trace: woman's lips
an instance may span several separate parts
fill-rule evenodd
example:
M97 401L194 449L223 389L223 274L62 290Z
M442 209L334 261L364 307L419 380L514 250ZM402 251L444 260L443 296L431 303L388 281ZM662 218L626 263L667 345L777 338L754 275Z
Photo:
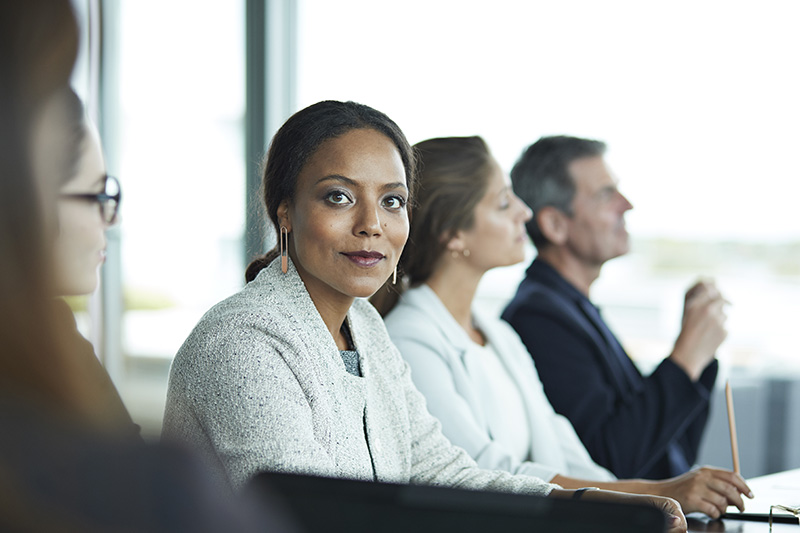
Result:
M341 253L345 256L352 262L363 267L373 267L386 257L379 252L369 251L358 251L356 252L347 252Z

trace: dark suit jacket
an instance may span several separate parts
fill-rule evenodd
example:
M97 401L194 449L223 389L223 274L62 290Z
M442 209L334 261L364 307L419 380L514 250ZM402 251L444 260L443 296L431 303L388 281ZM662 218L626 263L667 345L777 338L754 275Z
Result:
M546 393L555 410L568 418L595 461L621 478L639 478L660 479L675 476L688 470L695 460L709 411L709 398L718 370L716 359L707 367L698 382L692 382L685 372L666 358L649 377L643 377L604 322L597 307L544 261L537 259L531 265L515 296L503 313L503 317L517 331L533 357Z

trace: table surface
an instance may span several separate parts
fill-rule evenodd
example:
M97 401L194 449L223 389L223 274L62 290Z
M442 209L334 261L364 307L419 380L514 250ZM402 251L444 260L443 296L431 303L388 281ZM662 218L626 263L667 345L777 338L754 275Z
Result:
M688 520L688 532L728 532L751 533L765 533L769 532L769 526L767 522L726 519L721 521L717 520L703 520L689 517ZM796 533L800 533L800 525L792 524L781 523L773 525L772 531L776 533L792 532Z

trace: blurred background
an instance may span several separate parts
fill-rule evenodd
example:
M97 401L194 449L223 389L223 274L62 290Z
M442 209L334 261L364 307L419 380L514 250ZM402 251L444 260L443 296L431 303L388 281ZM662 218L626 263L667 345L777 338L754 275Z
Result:
M729 336L720 351L720 386L730 377L735 389L743 471L747 477L800 465L797 413L800 408L800 327L800 221L796 215L800 176L795 159L800 140L800 73L795 65L800 38L796 28L800 7L794 0L641 2L632 0L492 0L406 0L402 2L342 0L73 0L83 24L83 50L74 82L102 133L109 172L123 183L122 223L112 230L101 289L89 299L70 300L83 331L91 338L145 436L156 438L160 432L169 363L192 327L210 306L242 287L245 263L274 243L259 208L260 163L272 134L292 112L322 99L355 100L384 111L402 127L412 143L435 136L482 135L507 171L525 147L543 135L565 134L602 139L609 145L607 159L634 208L627 216L633 251L607 264L591 295L644 373L670 352L681 321L683 292L700 277L714 277L729 301ZM527 264L490 272L480 288L480 304L498 312L513 294ZM730 467L723 403L716 400L701 462Z

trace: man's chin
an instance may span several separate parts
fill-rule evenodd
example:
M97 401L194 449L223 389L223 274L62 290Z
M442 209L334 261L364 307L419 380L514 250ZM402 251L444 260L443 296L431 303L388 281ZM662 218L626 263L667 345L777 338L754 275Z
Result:
M607 260L609 260L623 256L630 252L630 246L627 242L625 245L619 247L614 254L610 256Z

